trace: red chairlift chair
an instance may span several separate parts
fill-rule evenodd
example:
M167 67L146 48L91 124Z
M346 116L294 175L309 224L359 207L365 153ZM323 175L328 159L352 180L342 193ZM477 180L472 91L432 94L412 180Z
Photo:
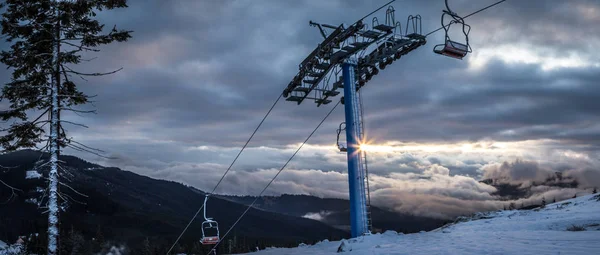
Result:
M435 53L454 58L459 59L464 58L467 54L472 52L471 48L469 44L469 40L468 35L471 29L469 25L465 23L463 18L459 16L449 8L448 1L449 0L445 0L447 10L443 10L441 21L442 26L445 31L445 43L443 44L436 45L433 50ZM448 33L452 24L461 24L462 26L463 33L465 36L465 44L461 43L451 40ZM446 25L444 21L445 17L449 17L453 19Z
M211 218L207 218L206 215L206 208L208 197L208 195L205 196L204 205L204 220L205 220L202 224L202 237L200 241L201 244L206 245L213 245L219 243L220 239L218 224L218 223Z

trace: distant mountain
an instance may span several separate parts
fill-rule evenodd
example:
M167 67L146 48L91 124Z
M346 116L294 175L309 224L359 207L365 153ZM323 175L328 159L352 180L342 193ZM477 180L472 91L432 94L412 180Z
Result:
M267 211L274 212L300 217L308 217L318 219L323 222L341 229L348 229L350 224L349 201L343 199L325 198L303 195L282 195L280 196L265 196L258 199L254 207ZM392 230L405 233L413 233L421 231L428 231L443 226L447 221L443 220L388 211L377 207L372 206L371 208L374 230L379 232L387 230ZM232 201L249 205L256 197L249 196L219 196L220 197Z
M150 243L155 254L164 254L180 233L203 202L204 196L202 192L175 182L154 179L116 168L99 166L71 156L61 156L63 167L69 171L62 174L72 180L65 186L60 186L61 191L66 195L85 204L71 202L68 211L61 215L61 244L72 241L68 237L73 230L82 234L85 239L119 240L136 249L142 245ZM231 241L238 251L245 251L244 247L274 245L287 246L296 245L301 242L310 243L325 239L339 239L349 237L348 232L337 229L321 222L292 215L251 209L227 238L232 240L223 243L228 246ZM34 163L41 157L39 152L24 150L0 156L0 165L16 167L11 169L0 170L0 179L21 190L18 198L0 206L0 240L14 242L18 235L37 233L44 235L47 224L46 217L31 201L40 197L36 187L44 186L43 179L26 179L27 171L33 169ZM208 214L219 222L222 236L246 208L244 205L224 199L214 198L208 202ZM206 252L204 248L198 248L201 231L202 216L199 215L179 242L180 246L188 250L193 249ZM10 191L0 184L0 203L5 202L10 196ZM45 248L45 238L39 238L35 244ZM78 196L72 188L88 197Z

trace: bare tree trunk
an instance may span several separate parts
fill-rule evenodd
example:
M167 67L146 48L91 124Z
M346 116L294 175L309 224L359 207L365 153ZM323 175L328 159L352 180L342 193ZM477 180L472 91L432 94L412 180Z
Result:
M55 29L56 29L55 48L53 55L52 64L56 66L56 70L52 75L51 89L52 91L51 121L50 130L50 172L49 177L48 226L48 255L54 255L58 254L59 218L58 187L59 182L58 163L58 156L60 148L59 141L59 95L58 89L60 85L60 65L59 61L60 45L60 30L59 9L57 5L55 12L57 19Z
M52 106L51 115L50 138L50 166L49 181L48 222L48 255L53 255L57 254L58 224L59 211L58 202L58 147L58 134L57 130L58 124L57 116L58 110L58 99L57 86L53 81L52 88Z

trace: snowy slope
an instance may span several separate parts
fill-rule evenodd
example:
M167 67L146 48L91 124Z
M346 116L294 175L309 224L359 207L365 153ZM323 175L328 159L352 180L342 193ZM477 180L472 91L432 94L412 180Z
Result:
M18 245L8 245L2 241L0 241L0 255L17 255L21 254L22 250L22 246Z
M347 254L487 254L600 254L600 194L598 195L589 195L548 205L544 208L525 211L503 211L477 214L470 218L459 219L456 223L431 231L405 235L389 231L383 234L379 234L347 240L343 240L346 246ZM264 255L275 255L336 254L342 241L329 242L324 241L311 246L304 246L289 249L281 248L272 248L251 254ZM574 226L585 227L585 231L566 231Z

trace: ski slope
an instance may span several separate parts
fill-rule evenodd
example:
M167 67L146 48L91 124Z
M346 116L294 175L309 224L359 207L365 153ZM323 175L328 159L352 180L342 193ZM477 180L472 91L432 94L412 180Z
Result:
M475 255L506 254L600 254L600 194L584 196L547 205L547 207L524 211L512 210L476 214L469 218L460 218L454 223L432 231L413 234L399 234L393 231L347 240L331 242L326 240L311 246L305 245L295 248L271 248L252 254L261 255L275 255L336 254L343 241L345 254L471 254ZM583 227L584 231L567 231L574 226Z

